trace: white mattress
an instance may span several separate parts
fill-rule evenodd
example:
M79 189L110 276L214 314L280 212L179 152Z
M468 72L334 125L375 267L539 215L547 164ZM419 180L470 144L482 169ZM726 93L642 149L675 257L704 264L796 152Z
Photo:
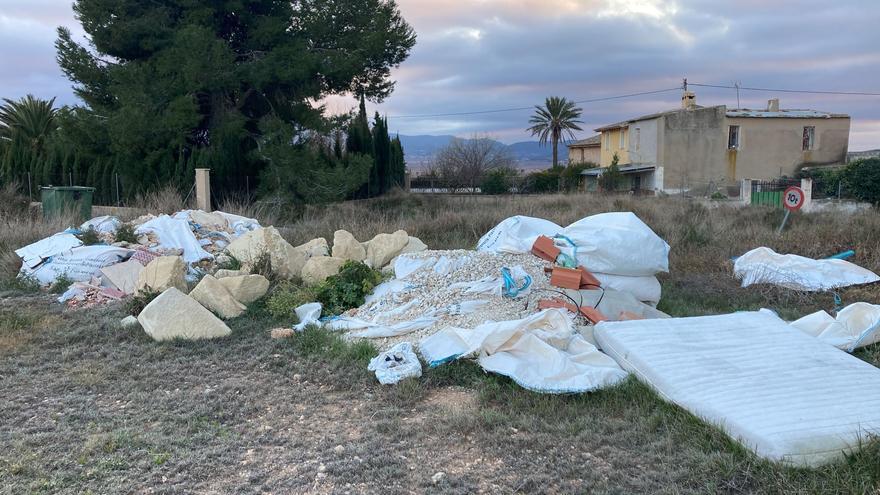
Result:
M880 369L791 327L769 311L702 317L606 322L596 325L595 334L599 347L626 369L657 390L663 397L720 428L761 456L790 465L815 466L830 462L855 449L870 436L880 434Z

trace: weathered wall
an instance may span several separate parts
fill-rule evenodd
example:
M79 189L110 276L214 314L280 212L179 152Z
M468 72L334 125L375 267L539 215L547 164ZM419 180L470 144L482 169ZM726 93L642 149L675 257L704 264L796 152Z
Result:
M726 182L724 167L726 151L726 129L724 125L726 117L726 107L719 106L689 110L682 110L666 114L660 119L659 132L658 162L663 168L663 190L673 192L706 186L709 182L720 183Z
M568 160L569 164L582 163L587 162L599 164L601 159L600 147L596 146L589 147L568 147Z
M628 129L628 134L627 153L630 163L635 164L657 164L658 154L658 145L659 137L658 124L661 120L659 117L654 119L638 121L631 124Z
M619 128L601 132L601 158L600 165L606 167L610 165L613 159L615 152L618 156L618 164L622 165L630 163L626 147L627 143L626 129ZM620 134L624 132L624 144L622 148L620 145ZM605 140L610 138L610 142Z
M773 179L782 175L793 176L799 167L809 165L841 164L845 162L847 153L850 124L850 118L779 118L757 117L747 118L727 118L724 130L724 139L726 140L727 125L740 125L740 146L738 150L727 152L725 159L729 178L736 180L744 178L755 179ZM815 126L815 141L814 150L806 151L802 149L803 130L805 126Z

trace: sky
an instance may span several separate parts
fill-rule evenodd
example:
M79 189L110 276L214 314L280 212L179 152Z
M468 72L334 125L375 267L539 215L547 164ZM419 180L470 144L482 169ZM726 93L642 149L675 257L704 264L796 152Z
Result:
M414 116L526 107L542 103L547 96L563 96L576 101L679 87L686 76L690 83L807 90L880 93L880 0L734 0L398 0L401 11L419 37L409 59L391 73L397 89L386 101L368 107L390 117L390 131L405 134L487 135L508 143L531 139L526 129L531 110L437 117L404 118ZM16 98L29 93L42 97L56 97L60 104L77 104L69 83L57 67L53 45L57 25L69 26L76 36L84 36L73 15L70 0L0 0L0 96ZM763 108L768 98L778 97L782 108L809 108L852 115L850 151L880 148L880 96L816 95L742 90L739 95L742 108ZM595 127L637 116L678 107L680 90L650 95L582 104L584 125L577 138L589 137ZM699 104L737 106L736 90L693 87ZM325 102L330 112L345 112L355 104L349 97L331 97Z

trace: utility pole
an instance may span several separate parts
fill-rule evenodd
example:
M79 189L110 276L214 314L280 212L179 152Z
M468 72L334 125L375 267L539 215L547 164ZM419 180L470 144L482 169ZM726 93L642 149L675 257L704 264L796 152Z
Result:
M737 103L737 109L741 109L740 98L740 94L739 90L740 86L740 82L736 81L738 82L733 83L736 89Z

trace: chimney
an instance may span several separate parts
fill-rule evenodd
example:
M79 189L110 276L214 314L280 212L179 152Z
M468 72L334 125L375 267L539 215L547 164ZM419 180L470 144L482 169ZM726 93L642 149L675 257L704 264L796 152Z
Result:
M690 91L684 91L681 98L682 104L682 109L693 110L696 106L695 93Z
M778 112L779 110L779 101L778 97L773 99L769 99L768 102L767 107L767 111L774 112Z

